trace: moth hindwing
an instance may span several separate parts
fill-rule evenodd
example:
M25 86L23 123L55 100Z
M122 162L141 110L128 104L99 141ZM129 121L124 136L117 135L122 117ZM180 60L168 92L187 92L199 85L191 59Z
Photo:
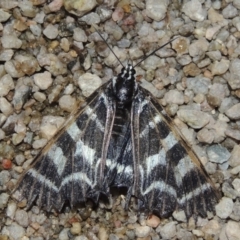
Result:
M196 156L174 129L171 119L164 113L163 109L147 90L143 89L135 80L135 71L132 65L126 65L118 76L113 78L94 93L89 99L86 106L77 112L72 119L38 155L32 165L26 171L18 183L17 188L22 197L26 198L30 207L36 199L37 205L45 207L49 212L52 207L60 210L65 202L69 202L72 207L89 199L97 202L101 193L110 198L110 187L126 187L128 191L128 201L131 195L138 199L138 207L150 213L155 213L163 217L170 215L175 210L184 210L188 218L193 215L200 215L205 218L208 211L214 211L214 207L218 199L217 193L204 169Z

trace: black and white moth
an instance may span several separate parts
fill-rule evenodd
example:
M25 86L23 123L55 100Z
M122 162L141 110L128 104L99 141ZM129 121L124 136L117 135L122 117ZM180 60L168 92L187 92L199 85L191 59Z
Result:
M188 219L191 215L206 217L208 211L214 211L214 207L218 200L218 195L200 161L176 130L171 119L150 93L139 85L135 79L135 70L133 66L128 64L117 77L112 78L89 97L85 105L72 114L65 125L37 156L32 164L22 176L16 188L22 198L26 198L30 207L34 201L40 206L49 211L53 208L60 210L67 201L72 207L82 202L86 202L88 198L97 203L101 194L109 198L111 197L110 187L127 187L127 203L132 195L138 199L139 209L165 217L169 216L174 210L184 210Z

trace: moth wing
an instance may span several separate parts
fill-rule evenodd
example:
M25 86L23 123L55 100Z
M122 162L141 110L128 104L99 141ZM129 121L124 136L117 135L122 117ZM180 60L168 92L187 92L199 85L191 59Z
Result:
M38 205L45 207L48 211L53 207L60 210L65 202L69 202L72 207L80 202L85 202L88 197L97 202L100 193L103 192L107 195L109 190L104 180L104 170L106 162L106 154L109 142L109 132L111 132L112 122L114 118L115 107L111 97L110 84L107 83L90 97L90 100L84 109L78 111L52 140L38 155L33 163L20 180L16 188L20 193L22 197L26 197L29 207L36 200Z
M134 168L134 178L133 195L140 199L139 203L141 208L145 209L149 212L154 212L163 217L167 217L175 210L179 209L183 210L188 218L193 215L199 215L206 217L207 211L214 211L214 207L218 199L218 195L203 167L196 156L175 130L171 120L164 112L162 108L156 100L145 90L139 86L138 93L133 101L131 117L132 117L133 160Z

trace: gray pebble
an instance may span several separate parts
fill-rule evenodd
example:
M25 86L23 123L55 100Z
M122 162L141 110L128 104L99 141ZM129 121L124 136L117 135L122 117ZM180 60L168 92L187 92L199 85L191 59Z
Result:
M62 117L53 116L47 115L49 116L44 116L41 123L40 130L42 137L43 137L49 140L50 139L52 138L55 133L56 133L65 121L66 120Z
M5 193L1 193L3 194L0 194L0 209L4 209L6 207L9 197L10 197L9 194Z
M23 227L27 227L29 224L28 215L26 211L22 210L17 210L15 216L15 218L19 225L21 225Z
M0 109L2 113L6 116L8 116L12 114L13 112L13 108L11 104L11 103L8 102L6 98L0 97Z
M167 104L172 104L170 103L181 105L184 103L184 97L183 93L176 90L171 90L167 92L164 96L164 100L165 100Z
M204 94L208 93L208 90L211 83L210 79L202 77L197 77L195 78L187 78L186 85L187 83L187 88L193 90L195 94L199 94L200 93Z
M5 170L1 170L0 175L0 184L1 188L5 188L7 183L8 183L11 178L10 173L9 171Z
M229 84L233 90L238 89L240 88L240 59L235 59L231 61L229 69L230 73L230 77L227 80Z
M209 146L207 149L207 154L210 161L215 163L219 163L221 164L229 160L229 159L231 155L228 150L224 147L218 144L214 144L216 145Z
M191 19L195 21L203 21L205 19L206 15L202 7L202 4L197 0L193 0L185 3L182 7L182 11Z
M240 195L236 190L232 188L232 184L231 186L228 182L224 182L222 186L222 192L225 194L223 195L232 199L235 199L240 196Z
M163 226L159 226L157 229L158 233L159 232L163 239L170 239L176 236L176 231L177 231L176 227L176 223L174 222L170 222L168 223Z
M10 239L16 240L23 239L21 238L25 235L25 231L23 227L14 222L9 226L7 228L9 232L9 235Z
M225 114L231 119L235 120L239 120L240 118L240 103L239 103L237 104L236 104L226 111Z
M97 75L89 73L85 73L79 77L78 82L79 86L82 91L83 95L86 97L90 96L94 91L102 85L102 81Z
M0 22L4 22L7 21L10 17L12 15L2 9L0 9Z
M230 160L229 158L229 163L231 167L235 167L240 166L240 156L239 158L240 154L240 147L239 145L235 145L231 153Z
M79 28L75 28L74 31L73 37L75 41L81 42L85 42L87 41L87 37L84 30L83 30Z
M238 11L232 4L228 4L222 11L222 13L223 17L228 19L229 18L233 18L238 15Z
M90 13L85 15L80 19L85 22L86 22L90 25L95 24L99 24L100 22L100 17L97 13L91 12Z
M5 48L11 48L18 49L22 46L22 42L17 36L11 35L6 35L4 34L1 38L2 46Z
M147 0L146 3L146 13L148 17L156 21L161 21L165 16L167 11L168 3L169 5L168 1L164 0Z
M14 107L14 109L19 110L21 109L24 104L25 104L27 100L31 90L30 87L23 84L24 85L20 85L16 87L15 92L14 94L12 103Z
M55 39L58 35L58 28L55 26L51 24L48 24L46 28L43 30L43 34L48 38L51 39Z
M149 235L151 231L151 228L148 226L137 226L135 229L135 233L137 237L141 237L141 238L145 237Z
M228 69L230 64L230 61L225 59L221 59L220 61L215 61L211 66L212 75L214 76L215 75L221 75L225 73Z
M230 216L230 215L232 212L234 204L232 200L232 199L225 197L224 196L216 206L216 212L217 216L218 216L223 219L225 219Z
M205 54L212 60L215 61L220 61L222 57L221 53L218 49L217 51L210 51Z
M17 208L17 204L14 202L9 202L7 207L6 214L9 218L14 219L15 213Z
M0 51L0 61L4 61L3 62L11 60L13 55L14 55L14 51L11 49L2 49L4 50Z
M208 114L200 111L184 109L180 109L177 113L177 114L180 119L181 120L186 123L191 127L195 129L199 129L203 127L208 123L210 119Z
M49 88L52 84L53 80L51 76L51 73L47 71L43 72L45 73L38 73L33 76L34 82L41 90L45 90Z
M33 142L32 145L34 149L38 149L42 148L47 144L48 140L44 138L40 139L38 139Z
M197 138L199 141L200 142L210 144L212 143L214 139L214 135L212 131L206 128L204 128L200 130L197 134Z
M8 74L4 75L0 80L0 97L6 96L10 90L14 89L14 83L12 77Z
M76 103L77 103L75 98L70 95L63 95L59 100L59 104L60 108L64 110L64 111L71 112L76 108Z
M63 1L65 9L71 13L76 15L80 17L91 11L92 9L96 7L97 3L97 1L95 0L84 0L79 3L79 0L71 0L67 1Z
M227 222L225 230L226 235L228 240L236 240L240 239L239 237L240 235L240 224L238 222L232 221L231 220Z

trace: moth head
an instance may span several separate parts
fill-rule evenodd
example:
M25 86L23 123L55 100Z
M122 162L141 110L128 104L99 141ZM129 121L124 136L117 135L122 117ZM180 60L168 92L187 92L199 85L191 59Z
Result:
M134 96L136 87L135 76L136 72L134 68L131 64L126 65L128 66L122 68L121 73L119 73L117 77L113 78L112 82L113 90L115 97L118 103L123 106L129 104L132 100Z

